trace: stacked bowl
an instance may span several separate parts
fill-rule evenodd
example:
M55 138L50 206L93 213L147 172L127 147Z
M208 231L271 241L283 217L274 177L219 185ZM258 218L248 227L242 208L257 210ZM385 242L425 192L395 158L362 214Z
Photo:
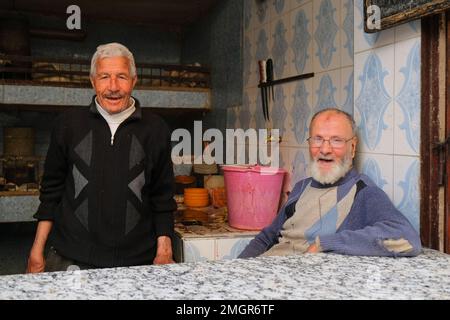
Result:
M184 191L184 204L188 207L205 207L209 205L209 194L207 189L205 188L185 188Z

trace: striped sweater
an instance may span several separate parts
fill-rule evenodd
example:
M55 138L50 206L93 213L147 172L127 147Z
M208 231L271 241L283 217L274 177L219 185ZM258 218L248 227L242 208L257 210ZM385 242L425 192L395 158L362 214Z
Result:
M263 229L249 244L239 256L241 258L253 257L261 255L283 255L304 253L311 243L319 244L320 251L351 255L386 256L417 256L421 251L421 245L419 235L406 218L394 206L385 193L372 182L368 176L358 173L354 168L348 174L333 185L323 185L311 178L300 181L296 184L287 201L271 225Z

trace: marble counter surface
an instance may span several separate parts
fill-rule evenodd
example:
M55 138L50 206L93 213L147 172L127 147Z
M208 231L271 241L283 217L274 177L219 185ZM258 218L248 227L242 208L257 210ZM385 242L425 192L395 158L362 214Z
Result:
M261 257L253 259L240 259L178 264L159 266L142 266L138 267L61 272L31 275L0 276L0 299L200 299L370 299L450 299L450 256L431 250L425 250L420 256L413 258L356 257L322 253L283 257Z

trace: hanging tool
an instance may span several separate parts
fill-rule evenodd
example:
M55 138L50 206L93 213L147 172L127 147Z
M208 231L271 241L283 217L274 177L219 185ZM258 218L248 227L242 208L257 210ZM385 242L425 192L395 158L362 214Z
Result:
M266 89L269 93L269 101L271 95L271 100L273 101L275 100L274 91L274 87L272 83L274 79L273 68L273 63L272 59L269 58L266 62L266 76L268 87L266 87ZM267 106L267 120L269 120L269 107L268 109L269 103Z
M267 88L265 85L267 81L266 66L266 61L264 60L259 60L258 63L259 67L260 79L261 95L262 103L262 107L264 119L266 122L268 119L268 103L267 92Z

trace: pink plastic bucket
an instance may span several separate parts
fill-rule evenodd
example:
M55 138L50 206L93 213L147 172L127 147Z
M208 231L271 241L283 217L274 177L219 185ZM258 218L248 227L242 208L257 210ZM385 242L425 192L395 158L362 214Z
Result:
M227 199L229 225L235 228L249 230L260 230L270 224L273 220L277 213L285 171L283 169L257 166L223 166L225 184Z

